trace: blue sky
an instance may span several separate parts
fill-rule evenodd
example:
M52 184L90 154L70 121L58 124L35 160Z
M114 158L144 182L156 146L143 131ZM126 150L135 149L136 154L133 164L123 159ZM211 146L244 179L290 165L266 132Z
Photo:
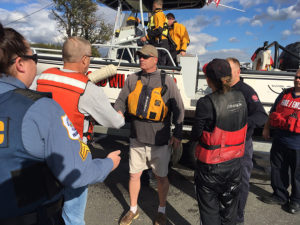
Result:
M188 53L197 54L202 64L216 57L225 58L230 56L237 57L240 61L249 62L251 56L255 50L263 45L264 41L269 41L269 43L276 41L283 46L300 40L300 0L221 0L220 3L226 5L245 10L247 12L240 12L220 6L216 8L216 6L212 4L201 9L193 10L175 10L170 12L175 14L177 21L185 25L190 35L191 43L187 50ZM61 35L58 31L57 25L50 14L50 7L41 9L48 5L52 2L48 0L41 0L37 1L29 0L0 0L0 20L3 24L14 28L23 34L25 38L32 42L37 42L52 43L61 42ZM115 11L99 5L98 13L103 18L110 23L114 22ZM42 10L28 17L23 18L25 16L40 9ZM21 18L18 22L12 22Z

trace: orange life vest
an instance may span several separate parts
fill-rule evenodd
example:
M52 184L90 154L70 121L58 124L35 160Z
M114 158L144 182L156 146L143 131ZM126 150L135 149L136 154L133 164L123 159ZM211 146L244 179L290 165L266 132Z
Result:
M210 94L209 97L211 100L216 113L216 123L214 128L212 132L207 131L203 131L201 138L198 145L197 145L195 154L197 159L204 163L211 164L215 164L224 162L236 158L241 158L244 154L245 141L247 129L247 108L245 100L241 92L237 91L232 91L225 94L220 95L217 93Z
M300 133L300 118L299 120L300 114L300 97L298 98L293 98L292 93L294 88L290 88L286 90L282 98L278 104L277 105L275 111L270 114L270 125L281 129L288 130L291 132Z
M46 92L51 92L54 100L59 103L71 121L82 139L84 135L83 130L85 117L78 109L78 104L80 96L84 93L88 81L88 77L80 73L74 72L66 72L62 71L58 68L51 68L44 71L40 76L37 82L37 91ZM92 132L93 128L90 122L90 124L88 133Z

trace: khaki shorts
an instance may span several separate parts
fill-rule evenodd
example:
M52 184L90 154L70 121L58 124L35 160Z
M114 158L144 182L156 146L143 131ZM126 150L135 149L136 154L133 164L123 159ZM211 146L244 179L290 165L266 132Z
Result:
M171 148L168 147L168 145L159 146L151 145L147 145L138 141L136 139L130 138L130 142L129 163L129 172L135 174L133 173L138 173L148 168L152 168L154 174L160 177L166 177L168 173L168 168L171 155Z

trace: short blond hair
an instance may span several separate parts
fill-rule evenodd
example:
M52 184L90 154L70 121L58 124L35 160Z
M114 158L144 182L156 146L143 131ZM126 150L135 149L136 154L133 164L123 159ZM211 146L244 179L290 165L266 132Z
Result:
M162 7L163 5L163 0L154 0L153 3L154 5L154 2L157 6Z
M91 55L91 45L89 41L83 38L74 36L72 37L70 37L64 42L62 51L63 57L64 62L73 63L79 62L83 56L87 55Z

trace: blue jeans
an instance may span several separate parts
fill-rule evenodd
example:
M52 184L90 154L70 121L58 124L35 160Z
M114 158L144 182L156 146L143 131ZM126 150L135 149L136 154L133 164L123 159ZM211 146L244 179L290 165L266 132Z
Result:
M65 222L65 225L85 225L84 217L86 204L87 200L88 190L87 186L83 186L85 187L75 188L77 189L69 188L65 188L64 191L64 197L65 199L63 208L62 212L62 216Z

